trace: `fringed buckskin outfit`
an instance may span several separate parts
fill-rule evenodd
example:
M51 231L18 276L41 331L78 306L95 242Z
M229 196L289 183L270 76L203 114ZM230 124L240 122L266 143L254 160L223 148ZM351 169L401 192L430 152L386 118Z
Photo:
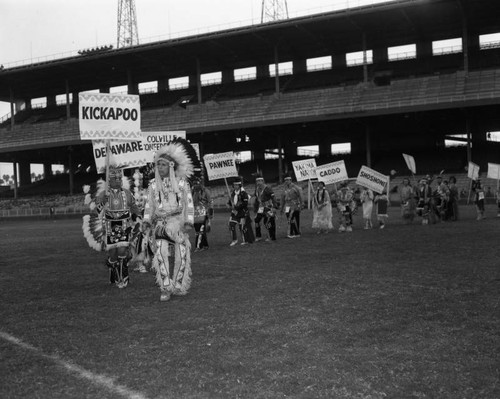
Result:
M187 179L193 172L193 163L188 154L187 146L191 147L187 142L177 139L162 148L156 153L155 160L156 167L155 179L149 187L144 213L144 223L151 226L151 235L150 244L154 254L152 266L156 273L156 282L160 286L161 294L160 300L165 301L169 300L171 295L186 295L191 285L191 247L188 231L194 225L194 209L191 191ZM170 166L168 177L162 178L159 173L158 166L160 162L168 162Z

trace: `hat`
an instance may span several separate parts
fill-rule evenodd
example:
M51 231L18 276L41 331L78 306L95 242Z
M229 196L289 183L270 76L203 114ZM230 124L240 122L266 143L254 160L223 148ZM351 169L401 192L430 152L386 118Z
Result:
M255 180L257 181L261 180L264 181L264 179L261 173L256 173L255 176Z
M185 140L180 138L176 138L158 150L155 155L155 165L158 161L163 160L173 164L176 176L183 178L188 178L194 173L194 169L199 163L196 153L190 143Z
M284 176L284 180L292 180L292 176L288 173L287 172Z
M236 184L242 185L242 182L243 180L241 176L236 177L234 178L232 183L233 185Z

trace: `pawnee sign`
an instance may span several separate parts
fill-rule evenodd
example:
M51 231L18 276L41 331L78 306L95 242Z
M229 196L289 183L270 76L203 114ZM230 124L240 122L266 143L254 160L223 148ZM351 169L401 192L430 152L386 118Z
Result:
M213 180L231 177L237 177L238 173L236 168L236 164L234 154L231 150L231 152L220 153L216 154L208 154L203 157L205 166L209 181Z
M142 140L141 129L140 101L138 95L124 95L101 93L79 93L79 124L80 138L83 140L96 140L100 139L121 140Z
M357 184L370 189L375 192L381 193L388 188L389 182L389 176L384 175L366 166L362 166L360 170L356 180L356 184Z
M326 184L324 185L337 183L343 181L348 180L348 176L345 164L343 160L319 166L316 169L316 174L318 181L322 181Z

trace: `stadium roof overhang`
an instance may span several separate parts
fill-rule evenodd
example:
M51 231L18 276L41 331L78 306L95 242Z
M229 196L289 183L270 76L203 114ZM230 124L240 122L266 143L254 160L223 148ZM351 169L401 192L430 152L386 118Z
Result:
M393 2L301 17L286 20L134 46L0 70L0 100L27 99L63 94L68 90L72 93L87 90L126 85L129 81L144 82L193 75L274 63L276 59L282 62L361 51L365 42L366 49L374 49L420 42L461 37L466 25L469 32L480 33L494 33L499 30L500 0L397 0Z

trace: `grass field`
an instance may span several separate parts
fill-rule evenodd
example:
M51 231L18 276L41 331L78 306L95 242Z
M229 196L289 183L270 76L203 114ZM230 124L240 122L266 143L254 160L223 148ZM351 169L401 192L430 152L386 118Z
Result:
M225 213L215 215L208 251L193 254L193 284L190 294L162 304L152 274L132 274L131 285L123 291L108 285L103 255L88 248L82 236L80 219L32 221L24 220L0 221L0 398L385 398L500 398L500 282L499 237L500 219L495 218L493 205L487 209L487 219L476 222L474 207L464 205L460 222L405 226L400 220L397 208L392 208L387 229L361 230L361 215L356 216L354 233L316 235L310 230L310 211L302 213L303 235L300 239L285 239L285 225L280 225L277 242L230 248Z

